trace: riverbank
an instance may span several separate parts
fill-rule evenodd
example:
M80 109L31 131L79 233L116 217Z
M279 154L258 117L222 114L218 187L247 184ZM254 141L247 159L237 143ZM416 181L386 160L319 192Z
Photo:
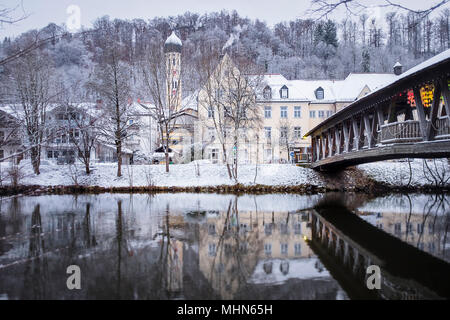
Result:
M333 191L379 193L396 191L397 192L446 192L449 188L448 182L442 184L438 182L450 180L450 172L447 159L425 162L418 160L410 162L382 162L366 164L346 169L336 173L323 173L290 164L241 165L238 169L238 181L230 180L225 166L212 164L205 161L198 161L189 164L171 165L170 172L166 174L164 165L143 165L123 166L123 177L116 177L116 164L96 164L89 175L85 174L81 165L72 166L60 165L45 161L41 164L41 175L35 175L29 162L25 161L20 165L18 186L13 187L8 172L11 166L6 163L1 163L0 195L51 193L50 194L119 192L204 192L227 193L317 193Z

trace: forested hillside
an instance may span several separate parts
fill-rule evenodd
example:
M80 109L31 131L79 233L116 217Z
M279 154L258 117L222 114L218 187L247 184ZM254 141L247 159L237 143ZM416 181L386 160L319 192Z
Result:
M99 18L91 28L75 34L66 33L64 27L52 24L40 30L32 30L14 39L6 38L1 42L1 55L5 58L24 48L37 39L51 39L38 48L59 78L60 85L87 82L92 69L102 61L106 51L110 50L112 41L120 44L120 60L129 65L133 69L146 53L152 45L160 46L173 29L183 41L183 50L184 78L195 79L195 63L206 50L226 51L234 58L246 57L269 73L280 73L289 79L342 79L352 72L391 72L394 62L399 61L403 64L405 70L432 56L449 48L450 44L449 22L450 10L446 8L436 13L433 18L420 19L412 13L406 14L390 13L385 16L385 21L377 21L365 15L356 18L340 21L326 20L322 21L302 20L281 22L272 27L261 21L241 17L237 12L218 12L201 15L189 12L175 17L161 17L144 20L113 20L108 17ZM7 81L12 66L6 64L1 67L2 81ZM105 35L112 30L114 39ZM195 86L199 83L190 80L190 85Z

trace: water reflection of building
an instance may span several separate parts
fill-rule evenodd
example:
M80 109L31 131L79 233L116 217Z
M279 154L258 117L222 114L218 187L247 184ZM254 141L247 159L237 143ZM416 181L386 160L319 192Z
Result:
M447 231L445 227L448 219L445 215L438 215L422 213L386 212L363 211L359 210L358 212L361 218L382 230L390 234L419 249L446 260L450 262L450 251L446 250L445 242Z
M305 239L310 237L310 230L308 226L308 213L276 212L237 211L231 204L228 210L208 214L205 224L200 226L199 247L199 253L200 269L210 282L213 289L224 299L232 299L240 291L249 286L268 285L277 285L291 279L330 277L328 273L314 256Z

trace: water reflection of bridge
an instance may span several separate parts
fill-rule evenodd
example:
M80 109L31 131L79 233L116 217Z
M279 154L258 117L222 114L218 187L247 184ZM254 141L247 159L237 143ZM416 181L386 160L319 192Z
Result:
M351 298L414 299L437 299L450 297L450 286L447 280L450 268L448 263L419 250L384 232L371 225L343 207L337 207L334 202L333 207L325 205L313 210L311 216L311 235L310 246L320 258L322 262ZM369 290L366 285L367 277L366 270L369 265L378 265L381 270L381 290Z

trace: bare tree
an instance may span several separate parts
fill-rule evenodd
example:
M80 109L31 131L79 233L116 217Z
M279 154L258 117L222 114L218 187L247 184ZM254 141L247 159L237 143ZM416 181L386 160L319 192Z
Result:
M341 8L343 8L349 15L360 15L362 11L363 11L370 7L388 8L397 9L417 14L420 18L424 18L434 11L450 2L450 0L442 0L434 1L430 4L428 4L422 9L414 9L408 5L404 5L398 1L394 0L381 0L374 4L373 1L367 0L312 0L310 9L308 10L309 14L315 16L319 19L326 17Z
M10 25L18 22L23 20L29 16L30 15L26 14L23 6L23 1L18 1L18 4L12 7L8 7L1 5L0 6L0 29L4 24L8 24ZM20 11L22 11L18 14L16 14Z
M91 154L97 141L99 130L97 127L97 121L99 118L99 110L92 110L92 106L81 103L73 103L67 107L69 123L69 131L68 133L70 141L76 148L76 156L84 165L86 174L90 174L91 170L90 168Z
M241 142L243 141L253 139L250 135L258 132L262 124L262 115L260 106L257 103L257 97L262 93L263 77L263 70L259 68L246 59L239 59L233 61L226 55L223 60L230 59L225 65L225 71L223 75L223 87L225 90L222 98L218 100L232 129L233 161L232 163L233 167L233 177L237 182L238 174L239 157Z
M281 118L279 126L280 130L280 134L279 139L280 149L285 150L286 152L288 162L291 162L290 153L290 147L296 137L295 136L295 128L290 120L286 118Z
M205 126L209 127L212 122L214 133L208 138L213 141L218 140L222 149L222 162L226 165L229 178L232 179L232 172L230 164L228 160L228 153L227 146L230 138L229 121L227 117L226 107L223 102L225 89L225 84L223 78L227 68L226 64L228 60L219 61L219 51L213 49L208 52L204 52L201 57L197 62L197 69L202 86L199 95L199 107L206 111L207 117L204 121Z
M160 138L161 145L165 154L165 162L166 172L169 172L169 150L171 137L177 128L179 117L183 115L183 111L181 107L180 79L179 75L174 75L171 69L166 64L166 60L162 49L163 47L161 43L155 42L148 47L147 52L144 58L141 62L140 69L142 76L142 80L143 90L147 96L151 99L152 104L142 104L143 107L147 109L156 121Z
M132 102L131 98L132 94L132 68L127 62L123 60L124 46L115 36L113 28L109 27L105 32L105 44L100 62L96 67L93 75L88 83L88 87L94 90L101 99L103 103L102 107L103 113L101 118L97 123L101 137L106 142L113 141L116 149L117 159L117 177L122 176L122 161L124 142L133 134L131 128L136 126L131 106Z
M14 105L15 116L24 124L30 150L31 160L35 174L39 174L41 148L41 144L44 138L44 133L47 108L54 95L52 94L54 70L49 55L43 50L35 50L18 58L8 65L8 71L12 88L13 101L17 101L21 103Z

